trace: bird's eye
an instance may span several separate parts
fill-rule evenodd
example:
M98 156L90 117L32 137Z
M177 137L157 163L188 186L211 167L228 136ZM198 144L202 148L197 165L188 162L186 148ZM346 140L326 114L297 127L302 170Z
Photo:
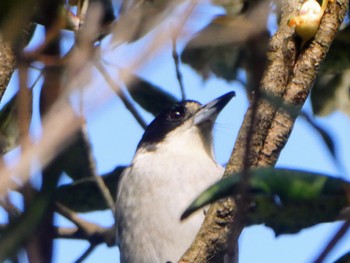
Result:
M174 121L176 121L182 119L185 115L185 108L183 107L178 106L174 108L170 111L170 112L168 116L169 120Z

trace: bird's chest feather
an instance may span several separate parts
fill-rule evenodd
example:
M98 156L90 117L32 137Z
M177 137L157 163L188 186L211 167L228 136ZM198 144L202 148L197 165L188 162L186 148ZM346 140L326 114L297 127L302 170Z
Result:
M117 198L117 220L123 257L129 257L131 262L154 262L177 261L192 242L204 218L203 211L199 212L184 222L180 222L180 215L196 196L217 180L219 179L223 172L223 168L217 165L215 161L206 154L187 151L187 153L177 152L163 152L139 155L125 174L122 179Z

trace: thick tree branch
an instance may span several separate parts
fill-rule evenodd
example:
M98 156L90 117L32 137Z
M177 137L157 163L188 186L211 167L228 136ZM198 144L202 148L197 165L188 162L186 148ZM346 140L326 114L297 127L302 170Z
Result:
M16 60L15 55L13 51L8 44L4 42L1 36L0 37L0 101L3 96L13 73L16 65Z
M287 20L297 13L297 3L293 0L284 2L279 30L272 38L269 45L268 62L268 67L262 80L260 89L264 97L259 100L256 114L254 118L254 128L250 137L249 147L250 151L246 157L245 152L248 134L252 120L252 103L248 110L236 141L235 146L225 172L225 176L243 170L244 159L248 158L249 167L265 166L275 164L292 130L296 118L310 91L320 64L324 58L332 42L348 8L348 0L341 0L330 4L323 18L318 32L315 38L307 49L298 52L292 29L287 27ZM244 224L238 217L237 209L233 199L225 199L211 206L201 229L192 245L179 262L223 262L228 246L237 241Z

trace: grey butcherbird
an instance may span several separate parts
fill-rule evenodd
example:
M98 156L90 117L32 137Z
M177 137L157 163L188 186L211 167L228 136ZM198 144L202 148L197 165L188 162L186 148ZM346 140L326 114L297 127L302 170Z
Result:
M199 229L204 218L204 212L198 212L181 223L180 217L189 204L204 190L219 179L223 175L224 169L214 160L212 132L214 123L219 113L236 93L230 92L203 106L195 101L183 101L159 114L147 128L139 144L131 165L123 173L117 193L116 214L118 237L122 263L154 263L177 262L192 242Z

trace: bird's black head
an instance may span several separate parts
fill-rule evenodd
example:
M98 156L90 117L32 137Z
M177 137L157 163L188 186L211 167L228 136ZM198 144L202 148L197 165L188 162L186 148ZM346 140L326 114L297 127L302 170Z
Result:
M206 139L209 133L211 134L213 124L217 116L234 95L234 92L230 92L222 96L203 106L198 102L191 100L182 101L163 111L154 119L146 129L142 138L138 145L138 150L141 146L149 150L153 150L156 148L156 144L164 140L169 133L182 125L185 130L194 126L201 127L201 133Z
M187 100L175 104L175 105L161 112L149 125L146 129L141 140L138 145L138 148L142 147L151 147L165 138L167 134L173 130L181 125L195 114L201 106L201 104L195 101L191 100Z

